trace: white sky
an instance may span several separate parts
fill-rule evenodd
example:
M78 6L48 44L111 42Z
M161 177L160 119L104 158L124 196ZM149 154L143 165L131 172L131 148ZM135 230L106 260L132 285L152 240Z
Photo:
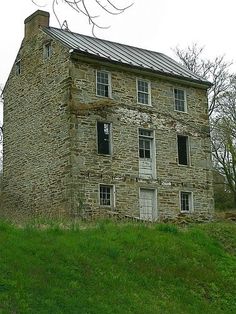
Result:
M101 23L112 26L108 29L104 30L98 30L96 33L97 37L119 42L165 53L170 56L173 56L171 49L178 45L183 48L195 42L206 47L206 52L208 57L212 58L218 55L225 54L227 59L236 63L235 19L236 5L236 0L197 0L199 1L183 0L112 0L121 7L128 3L134 2L133 6L123 14L108 18L103 15ZM4 84L7 78L23 38L24 28L24 19L38 9L30 0L1 0L0 5L0 84ZM70 30L84 34L91 35L91 30L85 17L80 14L73 13L71 9L62 4L64 0L57 0L62 9L57 13L62 21L66 19L68 22ZM50 26L59 27L55 18L50 4L53 0L34 0L41 4L49 4L40 9L51 12ZM91 4L93 0L86 0ZM235 64L232 69L236 70Z

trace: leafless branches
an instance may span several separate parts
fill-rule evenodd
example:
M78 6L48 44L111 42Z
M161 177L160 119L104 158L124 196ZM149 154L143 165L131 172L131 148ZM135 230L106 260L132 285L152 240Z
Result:
M236 206L236 80L236 76L230 72L230 67L232 63L225 61L225 56L219 56L212 60L202 58L204 47L200 47L194 44L186 49L175 48L174 51L181 63L198 75L212 82L212 87L208 90L209 113L211 124L211 130L212 150L213 160L215 164L215 168L226 178L227 185L233 196L235 208Z
M230 72L230 67L232 64L232 62L228 62L225 60L225 56L219 56L211 60L202 57L204 51L204 47L199 47L196 43L191 46L188 46L187 49L181 49L177 47L173 50L176 55L182 64L195 73L200 76L208 80L212 83L212 87L208 90L209 116L210 116L219 109L220 105L220 100L223 94L230 88L233 75Z
M62 24L59 18L57 13L57 9L60 4L65 4L73 10L80 14L84 15L88 19L88 23L92 26L92 33L95 37L95 28L105 29L110 27L106 26L100 24L97 19L99 18L99 14L95 14L92 12L104 12L110 15L118 15L124 12L134 4L132 3L124 7L120 7L115 4L114 0L76 0L51 0L52 4L52 9L55 16L61 28L68 24L65 20ZM39 2L39 0L30 0L35 4L42 7ZM93 5L93 10L91 9Z

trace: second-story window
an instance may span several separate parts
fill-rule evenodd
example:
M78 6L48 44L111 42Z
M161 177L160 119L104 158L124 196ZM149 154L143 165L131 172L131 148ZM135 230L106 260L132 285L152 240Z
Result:
M111 97L111 82L110 73L106 71L97 71L96 76L96 92L98 96L109 97Z
M178 89L175 88L174 91L174 97L175 109L176 111L187 112L186 98L185 91L186 90Z
M189 141L187 136L179 135L177 137L178 158L178 163L181 165L188 165L189 163Z
M110 155L111 153L111 123L97 122L97 142L98 154Z
M137 79L137 102L141 104L147 104L147 105L151 104L150 89L150 82L145 80Z

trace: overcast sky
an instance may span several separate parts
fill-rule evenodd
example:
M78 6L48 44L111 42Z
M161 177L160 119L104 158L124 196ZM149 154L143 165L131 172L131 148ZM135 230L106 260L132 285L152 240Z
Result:
M105 25L111 25L110 29L96 31L97 37L161 52L173 57L171 49L176 46L185 47L194 42L204 45L208 57L213 57L219 55L225 54L228 60L236 61L235 22L236 0L199 0L197 1L185 0L114 0L117 5L123 6L134 1L134 5L124 13L118 16L107 17L102 15L99 23ZM0 56L0 84L4 84L7 78L23 38L24 28L24 19L38 9L30 0L1 0L0 5L0 37L1 41ZM88 35L91 35L91 29L86 18L80 14L73 13L71 9L63 5L63 0L58 0L61 9L57 11L61 21L66 19L69 25L70 30L76 32ZM35 0L37 3L45 6L39 9L49 11L51 15L50 24L52 26L59 27L51 7L52 0ZM87 0L89 4L95 0ZM232 69L236 71L236 65Z

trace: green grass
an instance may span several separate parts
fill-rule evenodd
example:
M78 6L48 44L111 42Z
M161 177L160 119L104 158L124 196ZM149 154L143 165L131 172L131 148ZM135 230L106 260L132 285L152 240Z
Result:
M22 314L33 313L83 313L99 314L106 313L138 313L142 314L155 313L205 313L236 313L236 225L228 223L219 223L181 228L171 225L159 225L149 226L129 224L100 223L96 227L88 225L87 229L62 230L56 227L42 230L32 227L18 228L2 222L0 226L0 313L18 313Z

